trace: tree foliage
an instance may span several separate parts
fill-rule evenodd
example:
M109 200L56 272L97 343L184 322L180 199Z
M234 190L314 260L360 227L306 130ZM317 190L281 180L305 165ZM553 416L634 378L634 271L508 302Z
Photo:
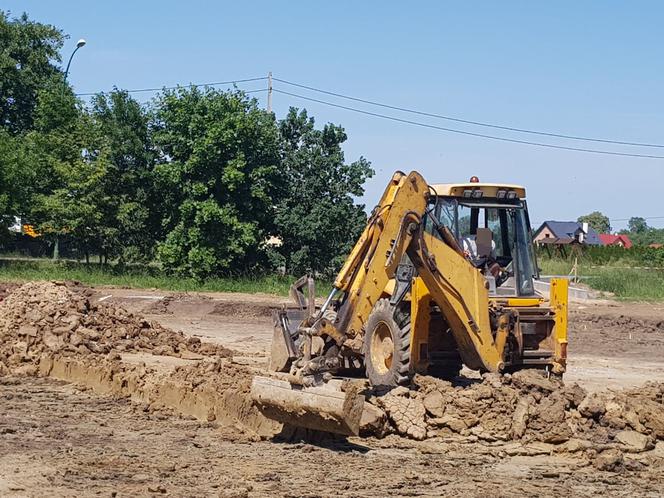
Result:
M632 217L628 222L628 229L620 232L622 234L628 235L634 244L640 246L646 246L652 244L664 244L664 229L659 229L648 226L645 218L641 217Z
M103 193L107 199L102 213L106 235L104 253L119 257L125 260L147 260L152 257L155 242L160 236L159 200L160 194L154 183L154 153L148 128L150 119L148 112L125 91L115 90L107 94L98 94L92 100L90 116L98 134L99 146L108 153L103 181Z
M141 105L124 90L95 95L87 104L76 98L58 66L64 35L57 28L32 21L25 15L13 20L0 10L0 233L19 217L36 228L42 247L54 251L64 240L69 256L79 257L94 254L123 261L158 261L168 273L199 278L223 274L235 274L286 267L288 272L329 273L338 267L366 222L364 208L353 201L363 194L363 183L374 173L364 158L346 164L342 147L347 137L342 127L329 124L318 130L306 111L291 110L281 122L240 91L188 88L160 92L148 106Z
M363 158L350 164L346 164L341 146L347 138L343 128L330 124L316 130L314 119L308 116L306 110L301 111L291 108L286 118L278 124L282 142L282 173L285 177L288 191L276 209L276 221L281 241L280 252L287 271L294 274L313 272L328 274L337 269L361 232L366 221L364 206L355 204L353 198L363 195L363 183L374 174L368 162Z
M611 229L610 222L609 218L605 215L598 211L595 211L587 215L581 216L576 220L580 223L588 223L593 229L599 233L610 233Z
M30 196L30 186L34 180L33 169L36 161L25 141L11 135L5 129L0 129L0 225L5 226L12 224L15 216L21 216L23 208L29 204Z
M260 262L262 245L274 229L274 207L282 194L282 177L279 172L278 133L272 116L258 108L256 100L249 99L241 92L222 92L212 89L182 89L162 94L157 108L154 136L159 152L160 163L157 172L169 203L164 220L167 233L158 250L159 260L168 271L200 277L226 272L246 271Z
M9 13L0 10L0 232L5 232L7 227L14 224L14 219L23 215L30 209L34 183L39 181L37 170L39 166L39 157L33 143L25 138L26 133L33 129L39 94L47 88L63 87L57 83L62 82L61 75L56 64L60 59L59 51L65 35L55 27L31 21L25 14L17 18L10 18Z
M60 51L65 37L61 31L53 26L31 21L26 14L16 18L10 18L8 13L0 10L0 125L9 133L16 134L32 129L38 93L41 89L62 84L62 74L56 64L60 61Z
M84 254L103 252L110 242L104 221L105 203L109 203L109 197L103 188L107 162L106 151L99 147L100 141L90 117L69 92L50 88L40 92L35 113L35 128L25 136L25 141L34 150L37 160L35 171L35 181L32 185L32 199L31 208L27 213L27 218L35 224L43 237L54 242L64 237L69 237Z
M628 228L629 232L638 233L643 233L648 230L648 226L645 218L639 217L631 217L628 222Z

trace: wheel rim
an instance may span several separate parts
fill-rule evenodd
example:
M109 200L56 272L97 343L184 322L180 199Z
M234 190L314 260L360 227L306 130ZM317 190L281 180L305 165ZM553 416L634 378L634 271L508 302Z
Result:
M380 322L377 326L372 336L371 345L371 362L378 374L384 374L388 372L392 365L394 350L394 344L389 326L384 322Z

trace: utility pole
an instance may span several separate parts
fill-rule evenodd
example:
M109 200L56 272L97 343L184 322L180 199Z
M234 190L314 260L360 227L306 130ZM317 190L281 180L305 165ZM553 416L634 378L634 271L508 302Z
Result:
M272 74L271 70L268 74L268 86L267 91L268 89L267 102L267 110L268 112L272 112Z

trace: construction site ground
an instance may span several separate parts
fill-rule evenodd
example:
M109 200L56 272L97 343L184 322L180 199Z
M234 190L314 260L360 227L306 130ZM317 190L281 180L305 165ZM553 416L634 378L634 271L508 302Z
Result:
M70 383L47 376L0 373L0 496L211 496L234 497L265 496L436 496L575 495L579 496L610 495L661 496L664 492L664 440L654 441L644 458L638 453L600 464L572 451L554 451L552 444L536 442L530 445L454 434L417 441L393 434L381 439L375 437L285 442L246 431L229 422L218 412L205 418L196 413L145 403L133 396L119 396L109 388L105 395L102 383L76 382L76 375L65 368ZM664 382L664 303L601 303L571 304L569 362L565 384L577 383L589 392L638 387L649 381ZM266 363L273 331L271 312L287 302L285 298L263 295L196 293L185 294L105 287L88 290L89 301L121 307L167 328L218 346L233 352L227 369L263 369ZM126 350L121 359L124 364L146 365L166 380L178 377L178 367L199 361L197 342L190 342L191 352L161 355L143 350ZM13 286L0 286L0 297L12 291ZM127 390L131 379L117 389ZM463 372L469 377L478 377L472 372Z

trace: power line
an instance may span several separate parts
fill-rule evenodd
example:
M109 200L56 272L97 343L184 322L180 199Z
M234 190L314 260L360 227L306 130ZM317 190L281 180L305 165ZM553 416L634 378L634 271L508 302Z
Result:
M629 218L620 218L616 219L612 218L608 220L612 223L617 222L626 222L630 221L633 217ZM645 220L657 220L664 219L664 216L660 216L642 217L634 216L637 218L642 218ZM536 222L532 222L533 227L537 226L541 226L544 222L545 221L538 221ZM650 228L654 228L656 227L652 227Z
M634 146L664 148L664 144L657 144L594 138L532 130L488 123L470 120L432 113L391 105L369 100L353 97L289 81L274 77L273 80L289 85L337 97L367 104L404 112L467 124L522 133L574 140Z
M257 81L268 79L265 77L257 77L255 78L250 78L233 80L227 81L204 83L197 84L179 85L167 87L153 88L147 88L128 90L122 90L129 93L151 92L165 90L171 90L179 88L189 88L203 86L215 86ZM97 94L100 92L86 92L82 93L76 93L75 96L92 96Z
M263 89L242 90L243 93L248 94L263 92L267 92L269 90L266 88L261 88ZM139 104L144 105L148 105L152 103L152 100L147 100L145 101L139 101Z
M664 219L664 216L658 216L644 217L640 217L636 216L635 218L643 218L644 220L663 219ZM608 221L628 221L632 219L630 218L622 218L618 219L611 219Z
M627 153L593 149L589 149L542 143L496 136L477 133L461 130L433 125L386 115L363 110L321 100L296 94L275 88L272 91L294 97L363 114L412 125L427 128L459 134L500 141L555 149L618 156L657 159L664 159L664 156L632 153Z

